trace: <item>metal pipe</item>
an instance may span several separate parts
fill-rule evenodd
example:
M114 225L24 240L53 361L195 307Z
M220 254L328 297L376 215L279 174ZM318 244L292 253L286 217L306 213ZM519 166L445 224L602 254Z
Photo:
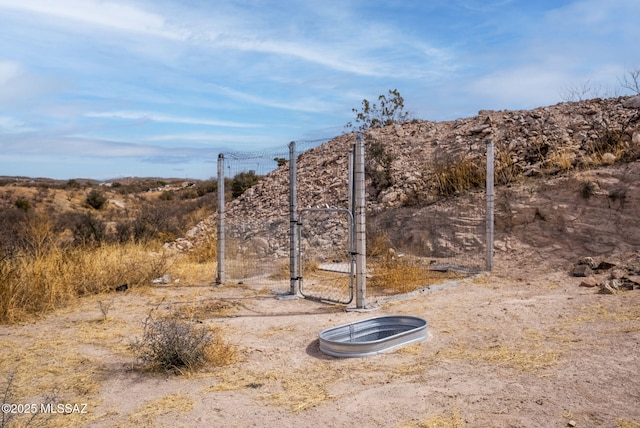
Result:
M349 147L348 158L348 204L347 209L354 213L354 207L353 203L354 199L354 158L355 154L354 149L355 144L351 143Z
M490 272L493 267L494 228L494 145L492 140L487 140L486 143L486 241L485 245L486 253L486 270Z
M225 180L224 173L224 154L220 153L218 157L217 170L218 209L217 224L217 273L216 284L224 284L225 280L225 216L225 188L224 184Z
M290 187L289 198L290 228L289 236L290 238L290 295L297 295L298 291L298 280L299 276L298 267L298 252L297 248L298 240L297 197L297 188L296 184L297 178L296 144L293 140L289 145L289 183Z
M365 157L364 140L361 134L357 134L355 149L354 176L355 227L356 243L356 307L361 309L366 307L366 217L365 212L366 208L365 191L365 168L364 163Z

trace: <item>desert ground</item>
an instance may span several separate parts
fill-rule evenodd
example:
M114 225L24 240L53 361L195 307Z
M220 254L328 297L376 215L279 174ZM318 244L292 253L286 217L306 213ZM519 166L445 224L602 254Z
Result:
M445 286L380 304L376 310L363 312L301 298L281 299L273 292L275 282L263 279L215 287L208 284L151 285L116 293L80 298L67 308L18 325L0 326L0 364L4 395L23 404L47 402L81 405L70 412L15 416L6 426L167 427L213 426L380 427L640 427L640 290L599 295L597 288L580 287L581 279L569 275L571 266L533 251L528 253L498 253L493 271L449 283ZM213 328L236 355L227 364L180 375L146 371L138 367L129 346L142 332L144 319L151 313L176 314ZM385 314L414 315L428 320L428 340L392 351L363 358L335 358L320 352L317 337L322 329Z

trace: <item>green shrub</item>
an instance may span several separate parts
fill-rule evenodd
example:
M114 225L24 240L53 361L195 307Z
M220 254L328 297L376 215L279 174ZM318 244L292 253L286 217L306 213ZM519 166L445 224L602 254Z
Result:
M107 200L105 193L98 189L92 189L87 196L86 203L93 208L98 210L102 208L105 204Z
M163 191L159 196L159 198L160 200L169 201L174 199L174 193L171 191Z
M26 212L27 211L30 209L31 209L31 205L28 200L27 200L23 198L18 198L15 203L15 207L22 210Z
M91 214L85 214L77 216L73 231L74 235L74 240L76 244L87 245L103 242L106 238L106 226L103 221Z
M586 182L582 182L581 189L581 194L584 199L588 199L592 196L595 195L596 188L596 184L594 182L588 181L584 181Z
M260 176L256 175L255 171L251 170L247 172L242 172L235 175L232 184L232 197L235 198L241 195L248 189L258 183L260 179Z

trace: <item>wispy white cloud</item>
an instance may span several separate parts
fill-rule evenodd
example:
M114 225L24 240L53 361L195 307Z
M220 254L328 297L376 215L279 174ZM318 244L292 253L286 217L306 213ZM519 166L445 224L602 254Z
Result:
M323 2L265 0L255 1L219 0L215 2L172 0L0 0L0 168L53 156L61 166L68 157L102 165L115 158L133 172L137 161L144 159L145 172L164 161L198 163L213 146L252 151L320 132L339 132L363 99L373 100L390 89L399 89L409 110L418 118L446 120L474 113L483 108L527 108L559 102L562 89L588 81L607 89L626 69L639 66L638 53L640 2L636 0L570 0L522 2L513 0L431 0L423 3L398 0L327 0Z
M7 85L9 82L23 74L24 72L21 66L17 62L5 60L0 62L0 86Z
M254 143L258 140L273 140L273 137L268 135L262 136L249 135L227 134L192 133L191 133L175 133L171 134L164 134L151 136L143 138L142 141L151 142L168 142L172 143L181 142L192 142L209 145L212 143L220 144L243 143L247 144ZM272 142L277 142L277 140Z
M128 111L111 111L109 112L89 112L85 114L86 117L119 119L126 120L145 120L149 121L179 124L199 125L219 127L250 128L255 128L263 126L259 124L246 123L229 121L222 121L188 117L182 117L150 112Z
M35 130L35 129L29 126L23 122L11 117L4 116L0 116L0 133L18 133L31 132Z
M42 76L32 73L23 65L20 62L8 60L0 60L0 112L3 106L6 107L14 103L22 104L34 97L46 95L54 91L62 85L58 78L47 76Z
M114 2L95 0L58 0L54 2L47 0L31 0L27 1L13 0L0 0L0 8L8 9L51 16L51 17L74 21L89 25L94 25L115 30L145 34L180 40L185 39L185 34L169 28L166 24L166 19L160 15L148 12L126 2Z
M322 112L326 112L331 109L332 104L307 97L307 99L301 100L297 99L293 101L279 101L272 98L263 97L241 91L228 87L211 84L210 86L218 92L234 99L256 105L286 110L298 111L315 113Z

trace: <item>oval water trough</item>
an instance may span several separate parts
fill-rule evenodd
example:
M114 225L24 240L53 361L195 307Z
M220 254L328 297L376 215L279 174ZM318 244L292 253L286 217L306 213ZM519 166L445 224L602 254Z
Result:
M419 317L399 315L377 317L343 325L323 330L319 335L320 350L326 354L337 357L362 357L377 354L411 344L423 341L428 337L427 326L427 321Z

